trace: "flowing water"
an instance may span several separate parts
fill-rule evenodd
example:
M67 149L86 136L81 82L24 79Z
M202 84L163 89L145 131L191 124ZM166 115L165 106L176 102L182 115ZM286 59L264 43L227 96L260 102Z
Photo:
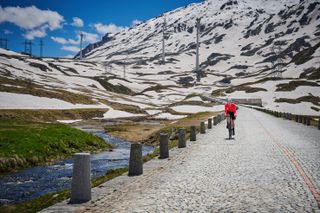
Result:
M69 159L67 160L59 161L52 165L29 168L0 178L0 203L13 203L32 199L48 193L55 192L70 188L71 183L73 160ZM90 132L106 140L115 147L112 152L107 151L91 155L91 160L92 178L104 175L108 170L117 168L128 167L128 163L130 151L130 142L108 136L104 131L81 126L83 127L78 127L85 131ZM143 145L143 156L153 151L154 148L151 146Z

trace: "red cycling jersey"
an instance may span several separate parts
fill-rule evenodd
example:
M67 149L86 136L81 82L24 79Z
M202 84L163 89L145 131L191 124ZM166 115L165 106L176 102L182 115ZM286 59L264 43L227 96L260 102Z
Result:
M235 117L236 115L236 105L233 103L230 104L230 106L227 102L225 105L224 115L226 116L227 114L227 112L233 112Z

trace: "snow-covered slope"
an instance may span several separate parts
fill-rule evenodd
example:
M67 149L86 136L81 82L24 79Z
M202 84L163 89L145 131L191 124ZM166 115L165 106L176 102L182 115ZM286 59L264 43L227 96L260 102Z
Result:
M1 92L16 92L61 99L76 104L123 104L132 105L146 111L161 108L160 113L169 113L180 108L171 104L182 101L191 93L221 96L262 98L265 106L269 108L309 114L319 114L320 106L319 72L320 42L320 3L316 0L208 0L171 11L113 35L107 35L99 43L91 45L84 50L85 56L83 60L45 58L41 59L29 58L19 54L3 50L0 53L0 77L7 79L0 83ZM194 72L195 62L195 46L196 36L195 21L196 17L201 17L200 38L200 60L203 76L198 83ZM165 42L166 64L161 64L162 40L162 25L165 16L167 24L167 34ZM27 87L30 81L36 84L42 90L41 95L33 91L16 87ZM281 64L282 78L270 78ZM73 94L81 94L74 100L68 97ZM66 96L57 95L60 91L67 91ZM19 79L22 81L12 82L8 79ZM45 89L54 93L44 94ZM81 96L90 97L89 100Z

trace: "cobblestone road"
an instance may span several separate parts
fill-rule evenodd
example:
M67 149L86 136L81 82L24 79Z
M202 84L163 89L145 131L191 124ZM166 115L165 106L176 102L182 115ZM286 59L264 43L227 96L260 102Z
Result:
M176 154L168 160L153 160L150 164L154 168L148 170L148 162L145 166L147 170L144 175L132 178L122 177L130 181L120 181L121 177L108 188L109 192L99 197L76 212L319 212L318 205L303 177L296 167L280 147L288 150L301 166L319 193L320 161L320 130L277 118L254 110L242 108L239 112L236 124L236 140L226 140L227 134L224 123L215 127L204 135L198 135L197 142L189 144L188 148L178 150ZM117 190L111 188L116 184L121 184ZM159 163L158 167L153 166Z

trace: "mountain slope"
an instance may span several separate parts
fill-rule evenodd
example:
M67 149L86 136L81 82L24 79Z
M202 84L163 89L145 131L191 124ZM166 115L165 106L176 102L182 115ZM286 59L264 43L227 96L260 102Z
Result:
M142 23L113 35L106 35L102 41L91 45L84 50L85 56L84 60L74 59L43 59L31 58L1 49L0 60L0 76L2 80L0 88L1 92L21 93L54 98L76 104L92 105L92 107L102 107L111 108L116 104L137 106L139 113L157 112L156 116L162 113L174 113L174 104L187 105L185 98L197 94L243 98L262 98L265 107L294 113L317 114L320 109L319 65L320 49L320 3L316 1L308 1L284 0L280 1L248 0L239 1L233 0L208 0L201 3L188 5ZM201 67L204 75L197 83L194 71L195 65L195 42L196 38L195 19L201 15L200 56ZM162 25L165 15L167 23L166 54L166 64L161 64L162 40ZM283 78L272 78L279 66ZM28 82L34 89L28 89ZM15 78L22 80L14 82Z

